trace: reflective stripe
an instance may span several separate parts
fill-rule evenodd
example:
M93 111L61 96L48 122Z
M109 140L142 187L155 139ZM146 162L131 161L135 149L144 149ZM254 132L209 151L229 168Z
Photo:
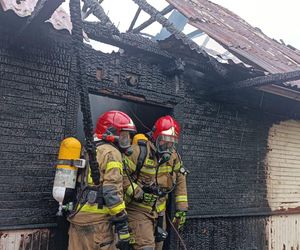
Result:
M136 169L136 165L127 157L125 157L124 160L125 166L128 166L131 170L135 171Z
M118 168L119 169L121 174L123 174L123 167L122 163L115 161L110 161L112 162L108 162L106 166L106 172L107 172L112 169L114 168Z
M126 191L124 197L124 199L127 204L130 203L134 195L134 190L136 190L138 186L137 184L132 182L132 185L129 186ZM133 185L133 189L132 187Z
M128 239L130 238L130 234L128 233L126 234L119 234L119 236L121 240Z
M108 171L113 168L119 168L120 170L120 172L123 176L123 167L122 163L116 161L113 161L109 162L106 166L106 171ZM88 177L88 183L89 185L93 185L93 181L91 175L91 170L89 166Z
M156 211L159 213L165 210L166 208L166 200L164 201L156 207Z
M73 171L77 170L77 168L73 166L69 165L57 165L56 168L58 169L62 169L75 170Z
M113 215L115 215L121 212L125 209L125 202L123 201L122 203L114 207L109 209L110 210L110 214Z
M145 165L147 165L154 166L154 162L155 164L154 160L148 159L148 157L145 161Z
M187 195L180 195L176 196L176 202L187 202L188 200Z
M173 170L172 166L160 166L158 172L158 174L165 173L171 173ZM142 167L140 171L143 173L153 175L157 174L156 173L156 168L148 168L144 166L145 167ZM133 171L137 170L136 169L136 166L132 161L127 158L126 157L125 164Z
M110 213L108 208L104 206L102 209L99 209L97 204L93 205L86 204L79 210L82 212L94 213L103 214L108 214Z
M133 191L137 189L136 188L139 186L135 183L134 182L130 183L133 184L129 186L126 191L126 195L131 196L133 195Z
M181 162L179 162L175 165L174 170L175 171L179 171L181 167Z

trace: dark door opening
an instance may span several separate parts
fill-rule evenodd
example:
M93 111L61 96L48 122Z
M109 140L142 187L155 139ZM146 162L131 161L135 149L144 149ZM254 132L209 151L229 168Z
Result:
M92 117L93 121L93 128L95 128L96 123L99 116L103 113L110 110L119 110L124 112L128 114L133 120L137 128L138 133L146 133L150 131L156 120L160 117L171 113L172 109L163 107L146 104L139 103L130 101L103 96L91 94L89 96L90 100ZM82 114L80 109L78 113L77 124L77 138L82 142L84 142L84 134L83 129Z

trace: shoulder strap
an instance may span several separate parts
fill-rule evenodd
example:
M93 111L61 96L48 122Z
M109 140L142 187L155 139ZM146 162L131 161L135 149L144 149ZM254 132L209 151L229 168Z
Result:
M139 140L138 143L140 151L137 161L135 173L136 173L138 179L142 166L143 168L144 163L146 159L147 153L147 141L143 140Z

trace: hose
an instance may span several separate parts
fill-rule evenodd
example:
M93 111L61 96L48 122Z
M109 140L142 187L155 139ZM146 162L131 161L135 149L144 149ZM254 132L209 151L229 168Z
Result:
M184 250L188 250L187 249L186 245L184 241L180 235L177 229L174 225L169 216L167 214L167 217L168 221L175 233L180 242L183 247Z

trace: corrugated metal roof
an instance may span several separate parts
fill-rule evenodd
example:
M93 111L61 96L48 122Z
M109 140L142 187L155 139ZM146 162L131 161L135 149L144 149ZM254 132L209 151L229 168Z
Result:
M230 11L218 5L206 0L166 0L171 4L179 11L188 18L189 23L207 34L222 45L231 52L245 62L253 65L257 65L263 69L271 73L277 73L288 72L300 69L300 51L292 49L270 38L264 34L257 28L253 27L237 15ZM300 83L296 83L298 87L300 87Z
M12 10L15 14L21 17L27 17L31 15L38 1L39 0L0 0L0 5L4 11ZM60 30L65 29L69 31L71 33L72 28L72 24L69 16L64 9L60 6L60 7L56 9L56 10L51 17L47 22L51 23L55 29Z

